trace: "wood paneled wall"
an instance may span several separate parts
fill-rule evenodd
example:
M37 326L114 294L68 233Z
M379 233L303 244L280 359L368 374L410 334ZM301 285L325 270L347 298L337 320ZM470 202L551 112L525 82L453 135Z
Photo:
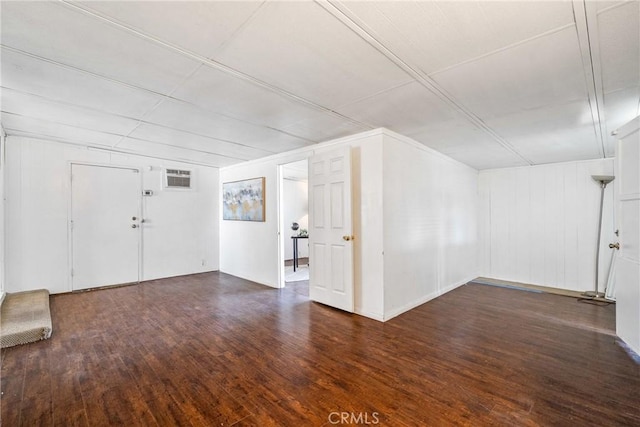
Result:
M488 170L479 173L479 264L481 276L572 290L588 290L594 287L596 245L600 187L590 176L596 174L614 175L614 159L607 159L515 168ZM611 252L607 245L614 237L614 186L609 184L605 193L600 270L600 289L604 289L610 263Z
M71 292L69 231L70 175L70 162L83 162L91 164L129 166L141 168L143 189L153 190L154 196L142 198L142 213L146 221L142 231L141 281L218 270L218 169L164 160L110 152L103 150L88 150L82 147L53 141L15 136L7 138L5 180L6 207L6 292L16 292L45 288L51 293ZM166 190L162 188L162 174L165 167L186 168L194 171L194 189L186 191Z

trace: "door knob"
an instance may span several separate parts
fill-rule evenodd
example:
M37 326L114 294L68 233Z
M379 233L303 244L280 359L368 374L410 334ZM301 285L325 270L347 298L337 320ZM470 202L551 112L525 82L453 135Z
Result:
M350 235L346 235L342 237L344 239L342 240L348 241L353 240L356 238L353 235L349 236Z
M132 228L136 228L139 227L135 224L132 224L131 227Z
M619 242L615 242L617 243L611 243L609 244L609 248L619 250L620 248L620 246Z

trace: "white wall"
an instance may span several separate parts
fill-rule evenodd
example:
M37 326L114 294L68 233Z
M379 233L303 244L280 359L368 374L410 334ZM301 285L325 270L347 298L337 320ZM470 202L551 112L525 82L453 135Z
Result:
M220 220L220 271L252 281L274 287L279 287L278 276L279 266L278 251L279 247L278 240L277 202L278 195L277 174L277 163L274 159L270 161L244 163L234 166L220 169L220 192L222 183L260 177L265 177L265 222Z
M200 167L192 165L140 159L133 162L153 165L153 171L143 171L143 187L154 191L153 197L143 197L143 209L145 221L143 228L143 271L145 280L219 270L219 195L218 191L219 173L218 168ZM194 189L190 190L162 190L163 169L167 166L176 166L193 170Z
M283 179L283 223L284 227L283 231L284 239L284 259L289 260L293 259L293 246L289 236L295 235L302 229L308 229L308 183L303 181L288 179ZM299 240L298 245L298 253L299 257L308 257L309 250L308 247L308 241L304 240ZM297 222L300 228L297 232L290 229L292 222Z
M383 144L384 136L388 131L384 130L378 135L352 143L352 206L354 233L356 237L354 241L354 280L355 284L354 295L356 313L378 320L384 320L384 259L383 236Z
M413 142L407 138L385 136L383 168L384 182L384 304L385 320L419 305L477 277L476 253L477 249L477 205L478 171Z
M68 242L68 210L70 193L69 178L69 162L75 161L140 167L143 175L143 188L154 190L154 197L143 197L143 214L146 221L143 230L143 280L218 270L218 216L219 212L218 173L217 169L130 155L125 155L43 140L8 136L7 142L6 187L7 206L6 265L6 291L14 292L47 287L51 293L70 292ZM182 167L195 170L195 190L183 191L162 191L162 169L167 166Z
M222 221L220 236L221 249L220 262L221 271L274 287L278 287L278 228L276 214L277 193L276 174L278 165L306 158L315 153L346 145L352 147L352 168L354 243L354 292L356 313L379 320L386 320L420 304L476 277L476 255L477 171L452 160L409 139L384 129L379 129L289 153L221 169L221 182L266 176L266 221L262 223Z
M596 246L600 188L590 175L614 175L614 159L562 163L536 166L481 171L479 175L479 258L480 276L578 291L590 290L594 288ZM604 289L610 263L611 251L607 244L615 240L613 206L614 182L606 188L600 263L600 292Z
M220 271L273 287L279 287L278 232L277 204L278 200L277 170L280 165L302 160L318 152L346 144L352 147L354 200L358 200L354 207L354 235L363 237L354 241L355 312L379 319L383 319L382 227L382 215L378 214L382 208L382 130L373 131L278 155L221 169L220 174L221 183L257 177L266 177L265 205L266 215L265 222L221 221L220 230ZM283 244L288 245L288 238Z

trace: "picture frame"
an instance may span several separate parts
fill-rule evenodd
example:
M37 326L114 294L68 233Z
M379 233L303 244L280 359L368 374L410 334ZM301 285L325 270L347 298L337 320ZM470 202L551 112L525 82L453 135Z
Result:
M254 178L223 183L222 196L223 220L265 222L265 177Z

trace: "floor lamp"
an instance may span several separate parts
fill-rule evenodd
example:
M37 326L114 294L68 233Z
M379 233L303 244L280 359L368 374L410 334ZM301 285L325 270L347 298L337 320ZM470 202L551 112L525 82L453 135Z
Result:
M596 254L594 287L594 291L586 291L581 295L588 298L599 298L605 296L604 292L599 292L599 266L600 248L602 227L604 195L605 191L607 185L614 180L615 176L597 175L592 175L593 179L600 184L601 192L599 214L598 230L597 239Z

